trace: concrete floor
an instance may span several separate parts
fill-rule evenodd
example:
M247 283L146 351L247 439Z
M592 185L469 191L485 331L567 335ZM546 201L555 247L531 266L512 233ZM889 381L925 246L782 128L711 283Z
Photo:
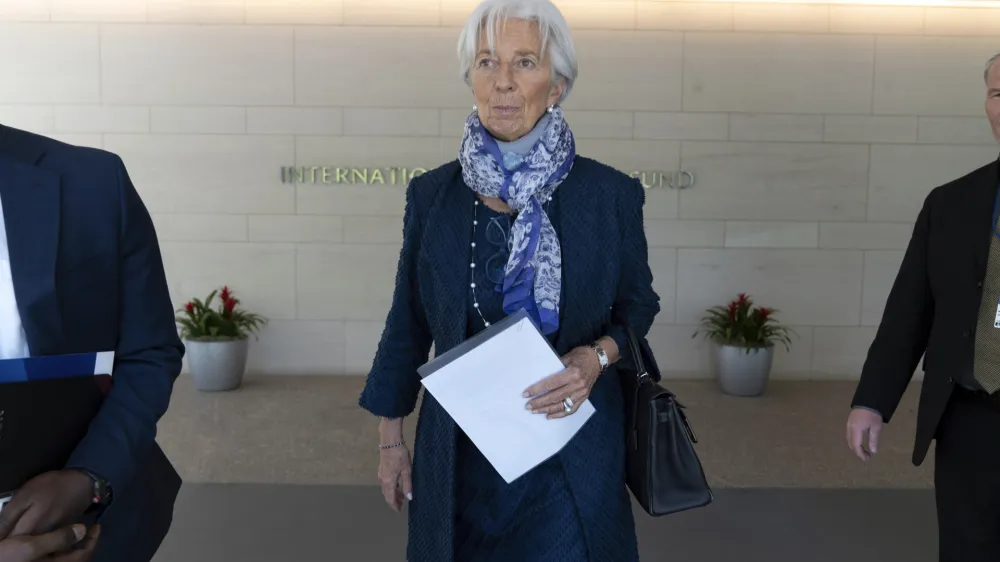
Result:
M713 506L657 519L636 512L641 562L935 562L937 545L932 492L925 490L844 490L762 489L754 490L719 490ZM395 562L405 560L406 515L392 513L382 502L378 487L233 484L197 484L187 486L180 498L173 530L153 562Z
M206 394L195 391L188 376L179 378L168 413L160 424L158 439L186 482L355 485L377 485L377 420L356 405L364 380L359 377L250 377L238 391ZM886 427L877 458L866 464L849 454L843 434L855 383L832 381L800 382L774 381L760 398L737 398L722 395L710 381L669 381L665 384L681 398L700 441L698 450L710 481L717 488L929 488L932 483L932 454L919 469L910 463L918 388L915 384L906 394L892 423ZM416 420L407 420L406 429L412 434Z
M636 511L642 562L792 562L931 562L936 560L936 525L931 487L933 456L919 469L910 463L917 388L911 388L883 437L878 457L867 465L851 456L844 443L844 424L854 384L847 382L773 382L762 398L723 397L709 381L668 381L667 385L683 400L700 439L699 453L716 494L716 503L706 508L656 520ZM194 390L187 376L178 381L170 411L160 425L160 442L186 481L177 507L174 528L154 562L214 562L301 561L388 562L405 560L406 518L388 510L376 486L377 444L376 420L356 406L363 379L351 377L250 377L241 390L207 395Z

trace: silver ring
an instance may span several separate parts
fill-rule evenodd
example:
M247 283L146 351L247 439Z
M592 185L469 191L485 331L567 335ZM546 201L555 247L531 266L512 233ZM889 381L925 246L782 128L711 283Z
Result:
M572 411L573 405L573 401L571 397L566 397L562 402L564 407L564 411L567 413L571 413Z

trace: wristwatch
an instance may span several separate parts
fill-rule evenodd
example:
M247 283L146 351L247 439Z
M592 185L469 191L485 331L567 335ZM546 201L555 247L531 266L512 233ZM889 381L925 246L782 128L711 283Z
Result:
M607 368L609 364L609 359L607 354L603 348L595 342L590 345L591 349L593 349L597 355L599 360L600 366L600 374L603 374Z
M86 470L80 469L80 471L90 477L93 482L93 486L92 503L96 505L106 505L110 502L112 495L112 490L108 481Z

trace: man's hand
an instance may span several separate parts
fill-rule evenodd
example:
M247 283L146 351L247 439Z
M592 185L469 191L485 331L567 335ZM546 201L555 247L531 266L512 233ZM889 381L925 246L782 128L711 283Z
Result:
M874 412L860 408L855 408L851 413L847 421L846 436L848 446L861 460L868 461L876 453L880 434L883 426L882 416ZM865 437L867 437L867 449L864 444Z
M89 529L84 540L76 544L73 548L63 551L43 560L47 560L50 562L89 562L92 560L98 541L100 533L100 526L96 525Z
M46 534L34 536L16 536L0 540L0 562L36 562L40 561L63 562L86 562L91 560L99 535L99 527L95 526L88 531L83 525L75 525L71 527L66 527Z
M74 470L62 470L45 473L31 480L19 489L0 512L0 540L13 536L42 534L70 524L79 523L84 513L92 504L93 492L93 482L87 474Z

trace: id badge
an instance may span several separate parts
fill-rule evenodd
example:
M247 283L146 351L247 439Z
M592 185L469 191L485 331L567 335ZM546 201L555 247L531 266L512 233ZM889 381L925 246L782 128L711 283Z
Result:
M1000 300L998 300L998 303L995 316L994 324L994 328L1000 328Z

